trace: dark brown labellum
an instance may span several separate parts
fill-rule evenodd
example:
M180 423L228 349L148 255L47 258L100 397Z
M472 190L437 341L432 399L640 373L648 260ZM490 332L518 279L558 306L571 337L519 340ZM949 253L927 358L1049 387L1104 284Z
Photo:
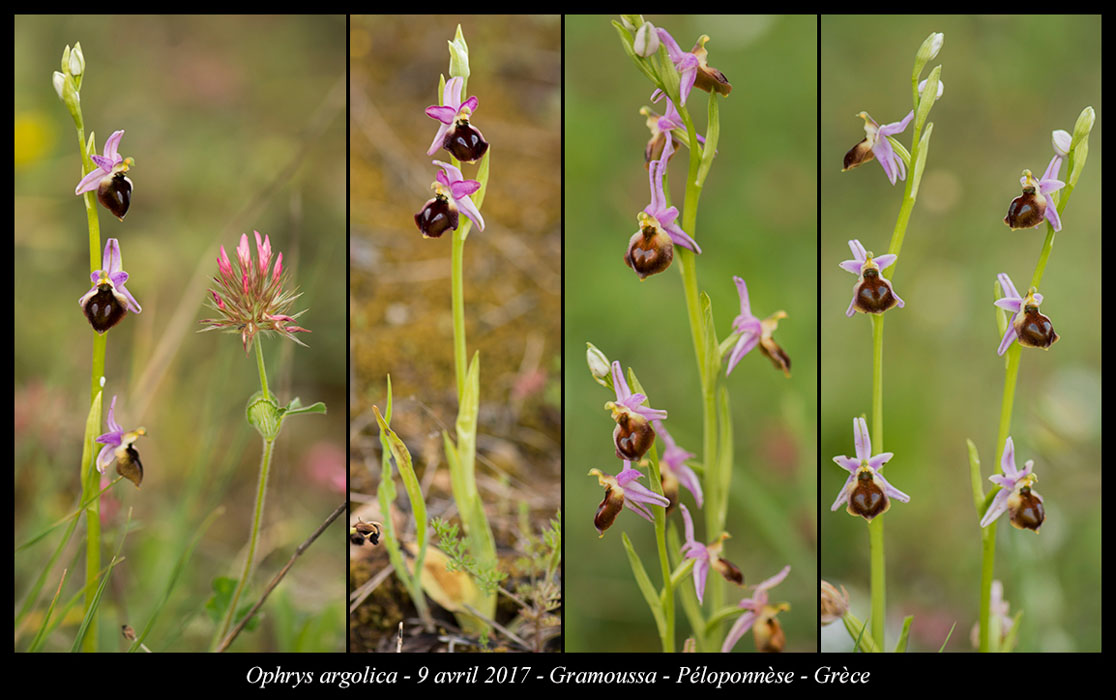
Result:
M631 237L628 248L625 253L624 260L626 265L637 272L641 280L665 270L669 267L673 259L673 242L668 235L651 226L645 226Z
M414 216L416 225L425 238L438 238L447 230L456 230L458 226L459 214L455 205L451 204L446 196L441 193L426 202L422 210Z
M781 369L787 377L790 377L791 360L785 351L771 339L761 339L760 345L760 349L763 354L769 358L777 369Z
M458 118L454 127L446 135L443 142L443 147L449 151L454 157L463 162L473 163L482 157L489 147L481 132L470 124L468 120Z
M707 92L715 92L722 95L727 95L731 92L732 87L725 75L718 69L707 66L699 66L695 78L694 87Z
M870 473L862 470L857 476L857 480L849 499L848 512L863 517L869 521L886 511L890 505L886 495L875 482Z
M83 311L92 327L99 333L103 333L118 323L126 313L126 309L117 299L110 284L106 282L98 285L98 291L86 301Z
M600 535L612 525L616 517L623 508L623 497L614 497L614 493L612 487L606 487L605 496L599 506L596 514L594 518L594 524Z
M132 181L122 172L118 172L111 176L103 178L100 182L97 193L98 201L122 222L129 209L132 190Z
M744 586L744 576L739 568L728 560L718 557L715 567L725 579L739 586Z
M1044 220L1046 201L1044 197L1037 196L1033 187L1024 188L1022 194L1010 203L1008 212L1004 220L1007 225L1013 230L1031 228L1039 225Z
M856 308L867 313L882 313L896 305L897 301L892 291L890 284L881 278L878 269L868 268L862 272L862 279L856 290Z
M1038 307L1027 305L1024 309L1024 316L1016 327L1018 339L1021 344L1029 347L1048 348L1060 338L1053 328L1050 319L1039 312Z
M1030 488L1025 486L1020 491L1012 500L1010 507L1011 524L1015 527L1021 529L1029 529L1037 532L1044 521L1045 517L1044 507L1040 498L1032 492Z
M130 445L125 448L125 456L122 457L118 456L116 469L117 473L130 481L138 488L142 482L143 476L143 468L138 453L133 446Z
M654 443L655 433L648 420L626 411L617 416L617 425L614 431L614 441L618 458L633 461L639 461Z
M843 170L846 171L868 162L874 159L874 153L868 143L867 138L864 138L845 154L843 162Z
M353 532L349 534L349 539L352 544L357 546L361 546L365 543L365 539L363 535L358 532Z
M772 616L760 620L755 626L753 633L757 651L775 653L782 652L785 647L785 634L776 618Z

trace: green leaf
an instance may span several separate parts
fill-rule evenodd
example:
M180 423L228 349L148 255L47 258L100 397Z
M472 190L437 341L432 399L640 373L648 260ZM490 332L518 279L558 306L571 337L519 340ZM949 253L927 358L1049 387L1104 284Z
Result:
M939 650L939 653L943 652L956 626L956 622L954 622L949 631Z
M67 575L67 570L64 569L60 578L58 587L43 617L43 621L39 629L28 648L29 653L36 651L41 647L50 628L49 625L57 602Z
M635 551L625 531L622 536L624 546L636 581L648 605L655 620L660 638L665 634L666 624L662 607L658 594L650 580L638 555Z
M705 383L708 383L711 378L716 377L721 365L721 357L719 353L719 344L717 340L710 297L704 290L700 295L700 303L705 352L704 373Z
M896 138L892 136L888 136L886 137L893 148L903 161L905 165L909 168L911 164L911 157L909 152L903 144Z
M327 406L322 402L317 402L309 406L301 407L297 396L285 409L281 409L281 418L284 419L293 415L310 414L318 414L325 415L327 412Z
M711 168L712 163L715 156L719 139L719 102L717 93L711 92L709 96L707 134L706 133L704 150L702 152L702 160L698 170L695 182L698 187L703 186L707 175ZM698 144L691 144L692 148Z
M968 453L970 468L970 477L974 502L974 507L978 510L977 517L983 517L984 511L980 510L985 501L983 489L983 482L981 470L981 465L978 450L972 440L967 438Z
M846 613L841 619L850 637L854 642L854 652L857 651L874 653L879 651L870 635L866 634L868 619L862 624L855 616L850 613Z
M914 128L916 133L920 132L927 119L929 113L937 100L937 94L941 71L941 64L933 68L927 79L919 100L915 118Z
M422 560L426 545L426 529L427 525L426 508L420 485L414 472L412 458L405 444L389 426L379 411L378 406L373 406L373 410L382 435L385 436L408 495L416 524L416 537L419 550L416 567L421 570ZM384 512L384 518L390 518L390 513Z
M918 192L923 171L925 166L929 142L933 129L933 123L928 123L918 145L918 151L912 171L911 176L913 178L912 182L911 197L912 201L917 199Z
M902 653L906 651L908 643L910 627L913 620L913 616L906 616L904 620L899 639L895 649L895 653Z
M97 590L88 605L84 617L73 642L71 652L77 652L81 649L83 641L95 615L111 574L111 570L124 559L120 556L124 542L130 529L131 517L131 509L129 509L114 555L101 577Z
M1010 630L1004 639L999 651L1006 652L1010 652L1014 650L1017 640L1017 634L1020 627L1020 620L1023 614L1022 609L1013 616L1013 622Z
M215 577L211 584L214 592L205 605L205 609L210 617L215 623L220 624L226 614L238 582L236 578L224 577ZM249 611L254 603L248 601L236 611L235 619L230 622L230 627L234 627ZM257 626L262 614L256 614L245 626L245 631L253 631Z

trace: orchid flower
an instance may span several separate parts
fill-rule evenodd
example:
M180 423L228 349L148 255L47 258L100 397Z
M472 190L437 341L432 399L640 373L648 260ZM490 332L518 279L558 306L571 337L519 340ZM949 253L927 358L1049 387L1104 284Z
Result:
M831 509L833 512L844 503L850 515L859 516L870 522L873 518L886 512L890 506L890 497L903 502L909 502L909 496L890 485L879 472L882 468L894 455L890 451L872 456L870 438L865 419L858 417L853 420L856 459L842 455L833 458L834 462L850 473Z

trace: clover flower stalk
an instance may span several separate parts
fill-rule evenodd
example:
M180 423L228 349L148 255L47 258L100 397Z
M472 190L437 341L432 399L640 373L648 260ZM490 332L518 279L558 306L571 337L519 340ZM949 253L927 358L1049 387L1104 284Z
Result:
M248 236L243 233L235 252L238 265L235 269L223 245L217 260L218 272L209 291L208 303L218 316L200 321L205 327L200 332L217 330L239 336L246 355L254 348L261 391L250 398L246 412L248 421L261 435L262 447L255 503L243 570L221 623L216 627L212 648L218 650L227 647L226 636L235 618L239 600L252 574L263 514L274 444L286 419L294 415L309 413L325 413L326 407L320 402L304 408L297 397L283 408L269 387L261 334L274 334L306 346L295 334L311 332L294 323L306 310L290 314L291 307L301 295L297 290L284 288L289 276L289 268L284 268L282 251L274 256L270 238L254 231L256 258L254 261Z
M1007 356L995 461L1003 477L993 476L1002 490L996 495L998 500L1010 484L1013 492L1017 484L1029 478L1029 464L1021 473L1014 470L1014 447L1010 436L1016 383L1018 379L1023 344L1048 348L1058 338L1049 319L1038 312L1038 306L1044 298L1037 291L1041 285L1056 235L1063 228L1065 208L1082 172L1088 155L1089 137L1095 121L1095 111L1090 105L1080 112L1072 132L1052 130L1051 141L1054 154L1042 178L1036 182L1026 171L1021 182L1024 187L1023 199L1032 196L1025 204L1033 209L1029 214L1040 217L1034 224L1046 223L1046 235L1026 296L1021 295L1007 275L1001 272L997 279L998 298L995 305L1012 316L1006 320L998 352ZM990 507L988 511L978 513L981 517L982 556L979 621L979 651L994 651L999 642L992 637L993 591L997 523L994 518L986 520L995 508ZM1029 490L1037 499L1037 506L1031 510L1030 522L1040 521L1041 498ZM1009 217L1025 213L1016 199L1009 208ZM974 478L974 499L983 501L983 491L979 488L980 478ZM1067 165L1065 180L1058 180L1063 162ZM979 460L970 460L975 476L979 468Z
M869 450L872 443L878 451L883 449L883 387L882 359L884 311L905 306L883 272L889 269L892 280L916 199L926 161L933 123L927 121L931 109L944 92L940 65L933 68L925 80L921 75L929 61L937 57L944 41L942 33L931 33L916 52L911 78L913 108L902 120L881 126L864 112L857 115L865 121L865 138L844 155L843 170L848 170L874 159L878 160L891 185L903 179L906 187L887 253L874 258L857 239L849 241L855 259L840 262L842 269L859 276L846 315L852 318L858 310L871 318L873 345L871 435L870 444L866 425L858 422L855 426L858 462L864 462L861 452ZM883 648L885 625L885 570L883 518L875 517L887 509L889 497L904 500L877 472L881 462L874 466L868 464L849 477L834 508L846 498L850 513L863 515L868 521L870 556L871 606L871 637L876 648ZM909 151L895 138L913 124L912 146ZM863 495L862 512L857 513L853 499ZM838 462L843 468L850 469L846 463Z

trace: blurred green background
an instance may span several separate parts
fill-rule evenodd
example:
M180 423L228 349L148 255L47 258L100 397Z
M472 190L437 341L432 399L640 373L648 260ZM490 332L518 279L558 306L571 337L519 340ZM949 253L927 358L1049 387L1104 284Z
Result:
M309 309L298 322L313 332L302 337L308 349L274 338L263 338L271 388L281 400L325 401L330 414L290 421L276 445L255 576L243 599L254 602L266 582L342 500L345 487L345 212L345 17L15 17L15 223L14 227L15 393L14 539L19 543L72 510L79 491L78 463L89 396L92 332L75 301L90 288L86 219L82 201L72 193L82 174L73 122L50 84L65 45L81 41L87 65L81 96L87 135L95 130L98 154L111 131L125 129L120 152L135 159L132 207L123 223L98 206L102 240L119 238L130 290L144 308L108 332L105 405L118 394L116 419L127 429L143 424L148 434L136 445L147 471L141 491L122 481L103 500L106 564L130 509L132 530L101 607L100 649L125 649L121 624L143 629L167 589L173 567L206 518L218 508L225 510L200 537L200 542L145 643L154 651L205 650L214 629L204 609L215 576L239 577L256 491L261 440L244 419L245 402L260 387L255 364L236 336L196 332L213 311L204 305L220 244L232 253L242 232L267 234L302 293L293 309ZM241 635L233 650L343 651L345 545L335 525L304 554L265 605L259 630ZM16 650L30 642L64 566L70 569L63 597L78 589L84 565L84 522L48 578L36 610L16 633ZM15 557L16 609L61 536L57 533ZM80 620L80 603L48 641L47 649L68 649Z
M480 383L476 475L500 555L508 562L523 549L525 529L538 534L561 507L561 71L561 21L559 16L352 16L350 32L350 170L351 174L350 315L352 352L350 497L355 516L384 521L374 497L380 481L380 444L372 407L386 408L386 375L391 374L393 397L392 427L409 446L431 516L457 521L440 431L453 428L457 413L451 298L451 234L424 240L413 219L433 194L430 188L438 169L431 160L448 161L448 151L425 155L439 124L423 112L438 101L439 74L448 75L448 44L459 23L469 48L471 73L466 92L480 101L471 122L489 141L490 175L482 209L486 230L471 229L464 249L463 276L467 354L480 353ZM386 638L393 652L398 613L380 613L410 604L391 579L355 611L350 625L351 650L374 650ZM350 578L354 590L390 564L383 548L354 548ZM398 483L398 524L413 527L402 485ZM475 180L479 165L462 165L465 178Z
M699 287L709 293L719 337L726 337L740 306L732 275L747 280L753 312L762 318L782 308L789 314L774 337L792 358L793 377L788 380L758 350L745 357L725 383L731 393L736 459L727 528L732 534L723 555L741 568L751 586L792 564L790 577L770 594L773 602L789 601L793 609L780 615L790 651L816 650L816 309L816 65L816 21L814 17L647 16L688 50L701 33L709 34L709 63L726 74L734 91L720 103L721 137L716 158L702 195L695 236L705 251L697 260ZM614 425L602 405L615 396L592 381L585 364L586 340L594 343L610 358L633 368L650 395L650 405L670 411L668 428L679 445L699 454L702 435L699 382L679 271L672 268L643 282L623 262L624 249L650 196L642 152L649 136L639 107L650 104L651 84L625 54L608 16L566 17L565 130L565 349L568 362L565 391L567 542L567 651L659 651L654 623L632 575L620 536L626 530L655 581L660 581L652 527L628 511L599 539L591 521L604 491L587 472L594 467L614 475L622 468L610 439ZM684 147L671 163L674 204L681 205L688 152ZM688 104L700 134L705 132L707 94L695 89ZM725 600L732 605L752 592L730 586L713 572L707 586L725 585ZM679 607L676 649L689 632ZM706 543L717 536L698 525L697 537ZM736 649L753 649L750 633ZM670 516L682 534L681 513Z
M972 438L981 453L984 478L993 474L1004 372L992 302L995 274L1005 271L1025 293L1043 244L1046 227L1012 232L1002 222L1024 167L1040 175L1052 157L1051 130L1072 130L1078 114L1088 104L1099 110L1086 167L1068 205L1043 281L1044 311L1062 338L1049 352L1023 348L1012 427L1017 467L1033 458L1048 516L1039 536L999 523L996 570L1013 613L1024 609L1017 649L1028 651L1096 651L1100 649L1100 313L1100 184L1103 116L1100 112L1100 17L825 17L821 21L822 326L821 483L821 577L849 588L853 611L864 620L869 608L867 532L863 521L829 509L847 475L830 458L853 454L852 417L871 412L871 323L861 314L850 320L844 316L855 280L837 264L851 257L846 241L855 237L877 255L886 252L902 196L902 182L892 188L875 162L842 174L841 157L865 135L857 112L867 110L880 124L899 120L911 109L910 73L918 46L932 32L944 32L944 48L923 74L941 63L945 93L930 115L934 129L921 189L892 282L907 307L887 313L884 348L885 444L872 449L896 453L883 474L912 500L894 505L887 517L886 538L889 643L894 645L903 616L915 615L910 648L936 651L956 621L948 650L970 651L970 630L978 615L980 567L979 516L973 508L965 439ZM847 649L852 644L839 624L823 631L823 649ZM910 148L912 128L898 138Z

